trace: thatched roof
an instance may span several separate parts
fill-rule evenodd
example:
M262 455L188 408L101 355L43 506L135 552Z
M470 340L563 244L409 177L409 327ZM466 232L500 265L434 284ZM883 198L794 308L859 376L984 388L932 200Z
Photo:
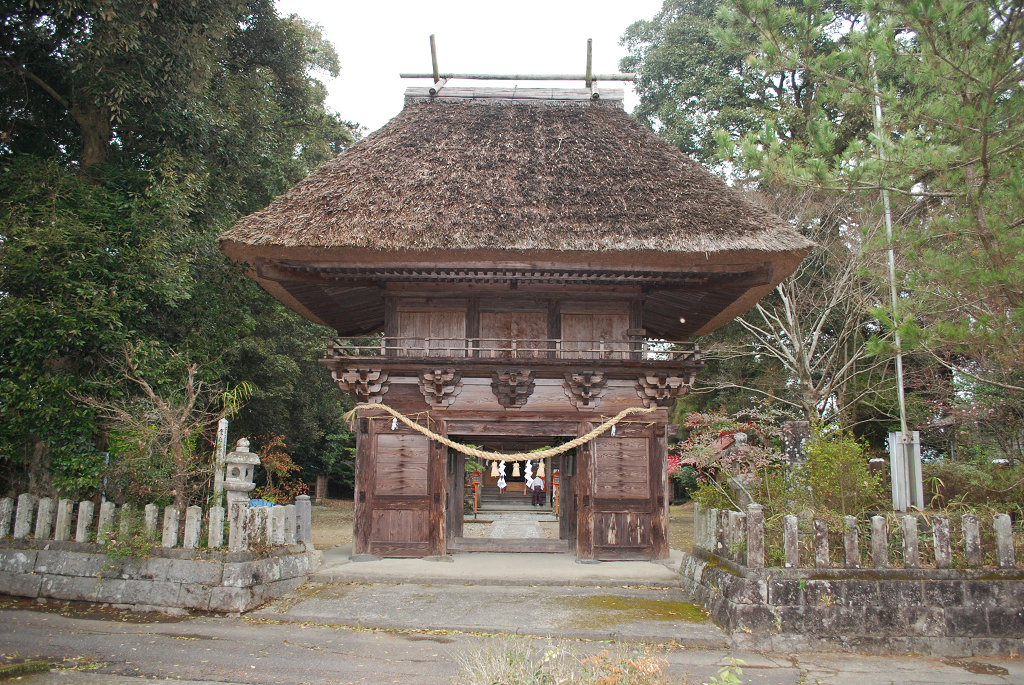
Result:
M589 90L519 89L444 89L434 98L423 88L408 89L405 109L385 126L329 162L262 210L242 219L222 237L222 250L233 260L250 264L249 274L274 297L302 315L351 336L383 329L385 317L384 289L401 280L432 279L437 282L507 282L509 287L537 282L630 284L643 294L642 324L653 335L678 339L708 333L748 309L795 268L812 244L780 219L744 199L722 181L635 122L622 110L621 91L603 91L596 101Z
M747 202L718 178L629 117L615 98L589 101L450 97L409 97L403 111L388 124L325 165L272 202L270 206L239 221L222 239L251 246L334 248L345 247L387 250L459 250L648 251L703 253L738 250L788 252L806 249L810 243L778 218Z

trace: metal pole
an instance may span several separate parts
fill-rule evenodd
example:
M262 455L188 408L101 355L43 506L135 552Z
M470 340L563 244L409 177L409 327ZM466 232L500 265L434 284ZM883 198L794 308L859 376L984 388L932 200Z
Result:
M888 190L884 186L884 178L882 184L882 196L888 248L888 263L891 304L894 328L894 340L896 351L896 366L901 429L903 458L907 468L907 482L902 484L907 491L908 504L914 497L908 488L912 479L911 472L913 465L909 456L911 437L907 421L905 399L901 337L899 331L898 301L894 252L891 208ZM874 54L869 57L874 87L874 120L880 158L884 165L887 161L887 152L883 140L883 113ZM896 475L894 470L890 475L894 479Z

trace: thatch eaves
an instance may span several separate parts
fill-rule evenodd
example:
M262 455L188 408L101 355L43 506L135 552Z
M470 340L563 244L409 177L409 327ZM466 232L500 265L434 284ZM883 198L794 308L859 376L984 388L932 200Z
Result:
M736 250L772 253L805 251L811 243L778 218L745 200L721 180L629 117L616 100L589 101L447 97L433 99L410 97L404 110L386 125L322 167L262 210L242 219L221 239L249 246L399 250L630 251L713 253Z

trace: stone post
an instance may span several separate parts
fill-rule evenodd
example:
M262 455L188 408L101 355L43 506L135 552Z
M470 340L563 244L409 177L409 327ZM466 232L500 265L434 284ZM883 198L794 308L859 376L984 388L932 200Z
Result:
M298 542L312 542L311 535L311 502L308 495L300 495L296 497L296 519L296 537Z
M105 502L100 505L97 529L97 542L102 542L110 535L113 529L116 510L116 505L112 502Z
M130 532L132 518L134 513L130 504L125 504L121 506L119 522L119 534L124 537L128 536Z
M158 507L154 504L149 504L145 506L144 515L144 527L147 538L151 540L155 540L156 536L158 517Z
M178 519L179 515L178 510L172 505L164 508L163 517L163 528L161 542L161 546L165 548L173 548L177 546L178 539L179 525Z
M194 549L199 546L201 530L202 516L202 507L193 505L186 508L183 544L183 549Z
M218 506L209 508L208 548L212 549L216 549L223 546L223 539L225 508Z
M764 568L764 517L761 505L753 503L747 507L746 522L747 543L746 548L746 565L750 568Z
M734 537L733 550L734 548L737 563L743 565L747 564L746 546L747 532L747 517L745 513L739 512L736 517L736 527L734 531Z
M62 499L58 501L56 515L56 521L54 537L54 541L66 541L70 540L71 524L73 513L73 501L66 499Z
M283 545L285 541L286 514L284 506L278 505L269 508L271 517L270 536L271 545L278 546Z
M951 547L948 518L940 515L935 515L932 520L934 552L935 556L936 569L946 569L949 567L951 558Z
M817 568L831 568L829 546L827 522L822 519L815 518L813 521L813 539L815 566Z
M714 509L715 515L715 545L714 554L725 557L727 553L727 512L723 510Z
M700 509L700 505L695 502L693 504L693 547L703 547L703 513Z
M1016 564L1014 543L1012 535L1012 526L1010 517L1006 514L998 514L994 516L994 527L996 538L997 563L999 568L1010 569L1015 568Z
M971 514L962 515L962 526L964 542L965 555L969 566L976 567L981 567L983 564L983 558L981 544L979 523L977 517Z
M799 568L798 529L798 520L796 516L792 515L786 515L783 519L783 533L784 553L785 559L784 564L786 568Z
M95 504L91 501L83 501L79 503L76 533L76 541L82 543L90 542L89 537L90 529L93 519Z
M904 569L920 569L920 560L918 540L918 524L916 516L904 515L901 519L903 538Z
M28 493L24 493L18 497L18 501L13 532L13 539L23 539L27 537L32 529L33 514L36 506L36 497Z
M857 517L852 516L846 516L844 520L846 525L844 536L845 566L848 569L856 569L861 567L861 555L859 545L859 534Z
M13 498L0 498L0 539L6 538L12 534L12 519L14 512L14 502Z
M45 540L50 538L53 526L55 509L55 503L53 499L47 497L39 500L34 534L34 538L38 540Z
M725 557L734 561L738 561L737 555L739 542L738 529L738 520L739 512L729 510L726 514L725 524L726 526L725 545Z
M271 540L269 527L271 523L270 511L269 507L258 506L256 507L249 507L246 511L246 519L244 524L246 538L249 547L257 546L256 547L269 545Z
M285 512L285 537L284 544L288 545L292 545L296 543L296 504L290 504L284 506Z
M885 516L873 516L871 520L871 527L872 535L871 539L872 551L872 564L874 569L884 569L888 568L889 549L889 539L887 522Z
M234 501L228 511L229 517L229 537L228 546L229 552L240 552L248 549L247 528L248 512L250 508L246 502Z

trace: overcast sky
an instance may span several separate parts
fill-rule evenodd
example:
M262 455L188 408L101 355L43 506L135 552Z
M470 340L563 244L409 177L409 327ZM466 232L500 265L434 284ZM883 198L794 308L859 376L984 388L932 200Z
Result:
M440 71L471 73L584 73L586 62L586 39L593 38L594 73L618 73L618 60L626 54L617 42L627 27L637 20L654 18L663 0L590 0L507 0L500 2L457 0L382 0L375 2L307 0L278 0L279 13L296 14L321 26L338 51L342 68L339 78L325 80L329 90L328 106L343 117L365 126L368 132L379 128L402 109L404 89L410 85L428 85L430 80L402 80L399 72L431 72L429 34L436 34ZM452 84L509 85L514 82L459 81ZM636 102L627 83L625 108L631 111ZM522 82L522 86L568 85L542 82Z

